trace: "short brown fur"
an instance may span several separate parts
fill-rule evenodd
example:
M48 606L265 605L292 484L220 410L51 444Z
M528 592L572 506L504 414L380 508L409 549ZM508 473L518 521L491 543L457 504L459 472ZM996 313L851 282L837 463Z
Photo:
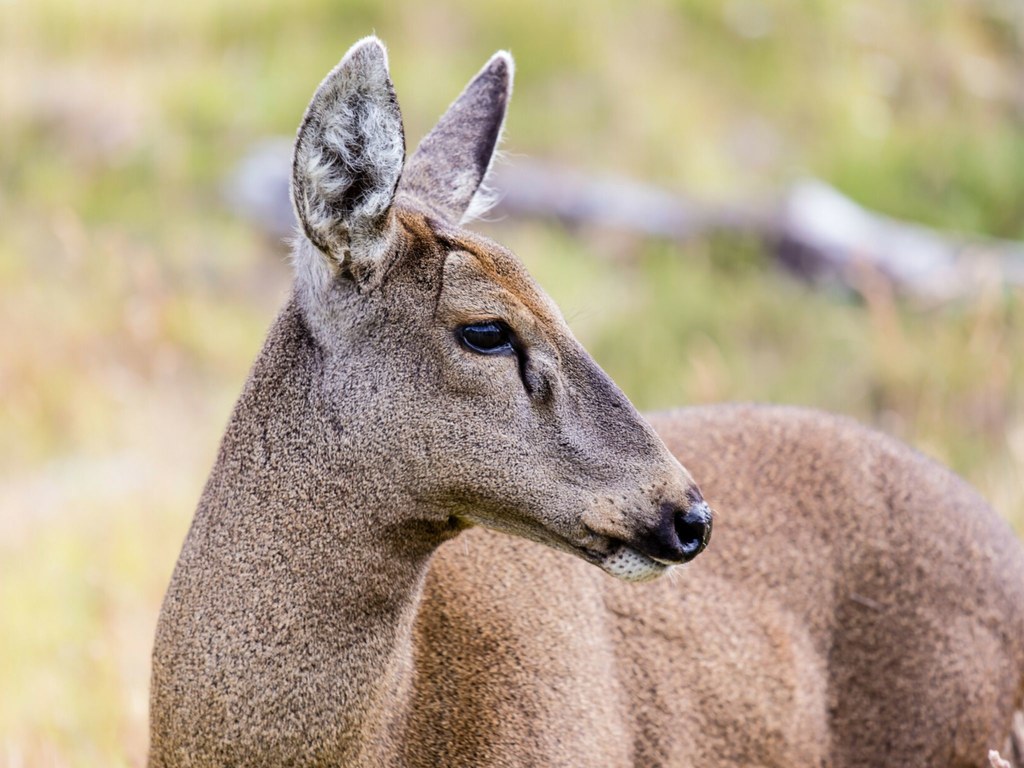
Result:
M374 228L332 224L323 206L315 225L338 250L320 251L299 243L295 294L277 319L236 407L165 599L154 650L150 765L438 766L982 766L990 748L1002 749L1024 689L1024 552L1006 524L961 479L904 446L845 419L800 409L741 405L681 410L642 418L573 338L556 309L509 252L436 216L468 205L464 184L418 206L428 179L483 179L486 152L456 145L473 135L452 116L469 109L486 146L503 121L510 64L494 58L416 155L417 182L385 210L359 210ZM663 572L665 525L705 508L682 461L717 511L713 544L695 562L643 586L612 579L614 553L626 552L647 576ZM458 328L490 316L507 321L524 353L480 356L458 344ZM353 86L386 89L386 61L377 41L363 41L338 67ZM301 186L315 205L318 178L338 170L317 167ZM329 188L346 211L343 179ZM316 150L318 135L301 137Z

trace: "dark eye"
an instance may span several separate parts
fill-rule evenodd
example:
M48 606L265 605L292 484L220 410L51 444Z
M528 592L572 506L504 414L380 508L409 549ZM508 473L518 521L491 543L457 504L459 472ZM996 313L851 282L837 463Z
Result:
M505 324L498 321L492 321L462 326L457 330L456 335L465 347L474 352L482 354L510 354L514 353L512 332Z

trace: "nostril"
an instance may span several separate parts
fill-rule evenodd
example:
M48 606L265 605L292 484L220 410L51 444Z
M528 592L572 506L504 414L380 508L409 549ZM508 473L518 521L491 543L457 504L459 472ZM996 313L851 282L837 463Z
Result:
M691 560L699 554L707 545L710 538L712 525L710 509L704 501L692 505L685 512L677 511L674 521L674 528L680 544L684 562Z
M712 513L706 502L702 500L697 503L691 502L685 509L670 502L663 502L660 506L661 517L657 527L640 533L630 544L646 555L665 564L675 564L688 562L698 555L706 546L710 537Z

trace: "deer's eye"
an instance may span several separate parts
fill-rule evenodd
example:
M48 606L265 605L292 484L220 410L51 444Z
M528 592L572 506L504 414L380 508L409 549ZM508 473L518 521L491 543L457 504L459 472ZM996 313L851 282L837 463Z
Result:
M514 354L513 334L510 328L500 321L491 321L462 326L456 330L456 334L461 343L468 349L479 354Z

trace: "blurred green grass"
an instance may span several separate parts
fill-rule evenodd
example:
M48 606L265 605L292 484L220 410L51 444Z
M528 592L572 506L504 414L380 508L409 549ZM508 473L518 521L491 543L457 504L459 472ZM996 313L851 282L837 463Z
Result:
M505 149L588 169L636 176L710 199L763 195L806 173L823 177L868 207L940 227L1024 239L1024 63L1022 21L1012 2L839 3L682 0L635 3L446 0L432 3L235 0L141 4L124 0L1 0L0 10L0 348L0 765L140 765L145 755L149 649L158 606L225 419L289 280L282 251L221 205L220 182L256 139L293 131L315 85L353 40L374 30L390 44L392 69L413 144L495 48L509 48L517 58L517 81ZM940 310L904 307L880 287L858 302L809 290L778 273L755 244L726 238L681 248L599 232L572 234L538 223L495 222L481 227L516 250L561 305L579 337L639 406L651 408L734 399L801 403L846 412L906 440L965 474L1021 532L1024 528L1024 312L1021 295L993 286L983 297Z

